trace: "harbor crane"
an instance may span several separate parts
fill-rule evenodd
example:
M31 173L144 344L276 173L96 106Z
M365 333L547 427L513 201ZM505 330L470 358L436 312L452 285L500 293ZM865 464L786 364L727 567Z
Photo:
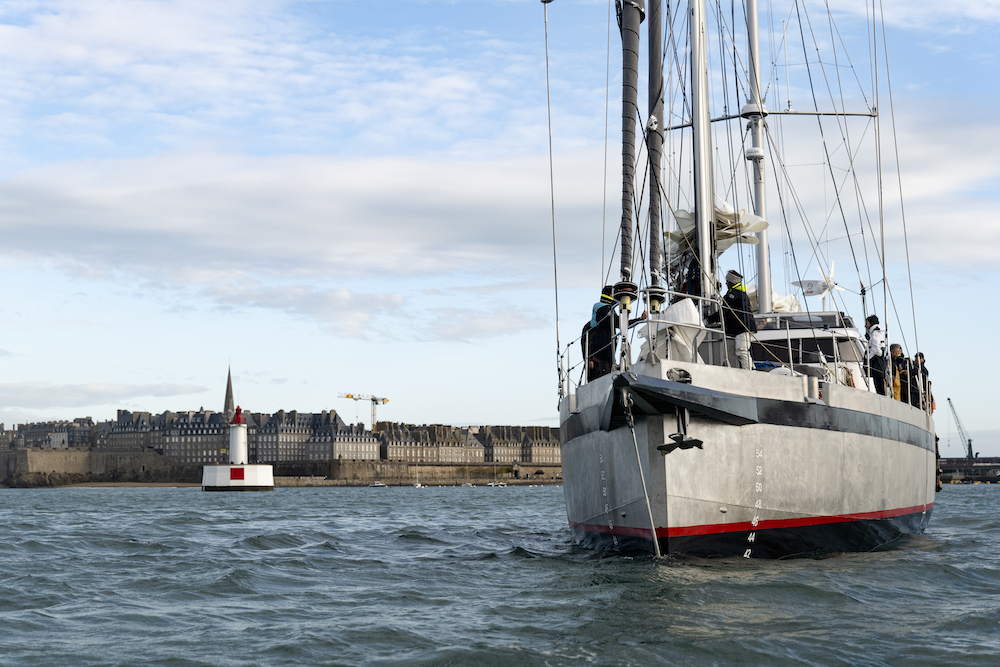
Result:
M348 393L342 393L338 395L341 398L347 398L355 400L367 400L371 402L371 429L374 433L376 422L376 408L378 404L386 404L390 399L368 395Z
M966 456L969 460L975 458L972 448L972 440L968 436L959 419L958 414L950 398L947 398L948 403L954 418L956 426L963 444L966 449Z

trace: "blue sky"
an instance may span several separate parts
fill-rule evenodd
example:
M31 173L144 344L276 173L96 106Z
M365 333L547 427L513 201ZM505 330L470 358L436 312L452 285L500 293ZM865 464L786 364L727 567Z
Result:
M0 3L0 286L0 422L80 417L112 418L118 408L156 411L221 407L227 365L231 363L238 400L253 411L337 409L348 421L367 420L368 406L337 398L341 391L389 396L379 417L410 422L556 424L556 399L542 9L538 0L268 2L102 1ZM1000 134L992 117L997 106L1000 1L914 8L905 2L885 2L920 337L940 401L951 395L965 424L1000 456L1000 423L991 408L990 335L1000 328L991 297L1000 276L996 215L1000 201ZM576 336L599 286L608 2L554 0L549 12L563 344ZM831 2L846 43L864 46L864 2ZM611 141L608 181L614 184L618 147ZM951 419L939 411L939 431L947 433ZM612 83L612 137L618 120ZM906 275L896 256L889 274ZM616 221L612 186L608 219Z

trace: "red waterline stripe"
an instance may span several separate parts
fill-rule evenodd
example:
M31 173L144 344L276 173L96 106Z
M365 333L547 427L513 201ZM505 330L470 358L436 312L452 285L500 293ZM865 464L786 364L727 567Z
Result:
M924 512L933 508L933 503L911 507L863 513L805 517L791 519L761 520L755 527L750 521L726 524L713 524L667 528L658 527L656 533L658 537L677 537L703 535L798 527L890 518ZM587 531L637 537L649 538L651 534L650 528L616 526L612 528L605 524L571 523L571 528Z

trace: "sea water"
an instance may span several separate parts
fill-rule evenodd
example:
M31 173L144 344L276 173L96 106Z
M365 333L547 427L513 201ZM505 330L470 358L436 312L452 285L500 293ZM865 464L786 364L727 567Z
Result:
M1000 486L946 486L938 496L929 531L889 551L781 561L731 559L664 562L595 553L572 545L561 487L281 488L269 493L206 493L190 488L0 489L0 665L889 665L1000 665Z

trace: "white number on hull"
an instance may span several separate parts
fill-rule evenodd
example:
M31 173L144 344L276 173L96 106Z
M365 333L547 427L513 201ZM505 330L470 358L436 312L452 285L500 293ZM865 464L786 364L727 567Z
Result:
M612 537L613 542L616 548L618 545L618 541L614 531L614 524L608 503L604 503L604 510L606 514L608 527ZM600 479L602 483L602 497L607 498L606 473L602 468L600 471ZM599 456L599 463L603 466L605 458L602 452Z
M763 467L762 463L764 455L764 449L759 447L755 449L755 459L762 462L754 467L755 476L759 477L763 476ZM755 500L753 507L756 511L762 509L763 505L762 499L759 495L763 490L763 485L762 481L755 481L754 488L754 492L759 496ZM756 539L756 531L751 531L748 535L747 542L753 544ZM755 528L759 525L759 515L755 514L750 524ZM743 558L750 558L753 550L749 548L743 554Z

